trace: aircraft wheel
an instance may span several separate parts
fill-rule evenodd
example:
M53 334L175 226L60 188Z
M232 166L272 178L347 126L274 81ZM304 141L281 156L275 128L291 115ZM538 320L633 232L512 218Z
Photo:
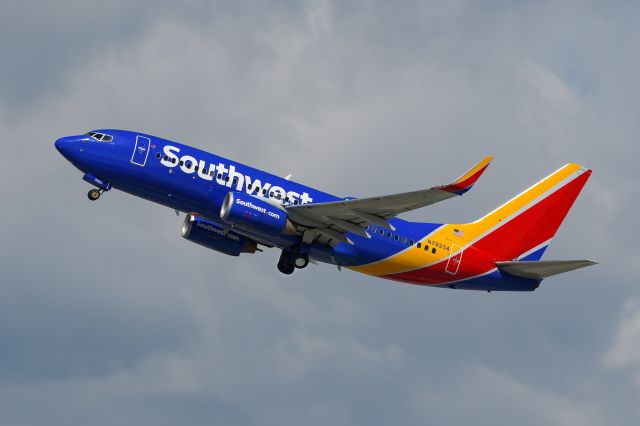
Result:
M290 252L283 250L280 257L277 267L280 272L284 274L289 275L293 273L295 269L295 264L294 259Z
M309 259L308 255L304 254L298 254L294 259L294 264L296 268L301 269L305 268L309 263Z
M277 265L278 270L282 273L288 275L289 275L293 273L295 269L295 265L293 263L286 261L280 260Z
M97 189L94 188L89 191L87 195L90 200L93 201L94 201L100 198L101 192Z

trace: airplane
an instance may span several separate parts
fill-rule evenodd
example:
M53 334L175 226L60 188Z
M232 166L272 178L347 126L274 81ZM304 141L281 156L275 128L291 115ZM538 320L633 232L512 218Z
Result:
M189 241L230 256L263 251L259 246L281 249L277 269L285 275L319 262L394 281L433 287L489 291L533 291L547 277L595 264L592 260L541 260L546 248L593 171L578 164L567 164L501 206L472 223L448 224L412 222L397 218L400 214L465 194L474 186L494 158L489 155L451 183L416 191L367 198L339 197L263 171L189 146L143 133L112 129L100 129L83 134L59 138L55 142L56 149L83 174L83 179L94 187L87 194L92 202L114 188L186 214L181 235Z

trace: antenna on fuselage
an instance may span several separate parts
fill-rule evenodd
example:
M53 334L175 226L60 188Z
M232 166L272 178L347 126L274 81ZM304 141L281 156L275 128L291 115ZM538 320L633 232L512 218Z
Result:
M288 174L285 178L285 180L290 180L290 179L292 176L291 172L290 174Z

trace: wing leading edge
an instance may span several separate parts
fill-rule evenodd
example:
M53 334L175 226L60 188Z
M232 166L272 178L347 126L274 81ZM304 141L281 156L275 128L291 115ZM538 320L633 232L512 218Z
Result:
M384 196L312 204L288 206L286 209L291 220L297 224L307 229L304 234L303 241L310 242L318 236L323 236L328 243L349 242L344 233L349 232L370 238L369 234L363 229L370 225L374 225L393 230L392 225L387 221L401 213L427 206L465 193L474 185L493 159L492 155L488 156L451 183L422 190Z

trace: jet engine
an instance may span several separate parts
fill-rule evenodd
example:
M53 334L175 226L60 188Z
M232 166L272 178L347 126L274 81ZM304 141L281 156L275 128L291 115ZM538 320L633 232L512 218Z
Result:
M186 215L182 228L182 237L190 241L213 250L215 250L231 256L238 256L242 253L254 253L257 249L257 243L253 240L231 231L226 230L219 226L197 215L191 213Z
M296 230L294 225L288 218L287 212L280 205L274 204L262 198L237 192L228 192L222 204L220 215L221 219L235 227L246 231L269 236L276 236L284 234L290 235L295 234Z

